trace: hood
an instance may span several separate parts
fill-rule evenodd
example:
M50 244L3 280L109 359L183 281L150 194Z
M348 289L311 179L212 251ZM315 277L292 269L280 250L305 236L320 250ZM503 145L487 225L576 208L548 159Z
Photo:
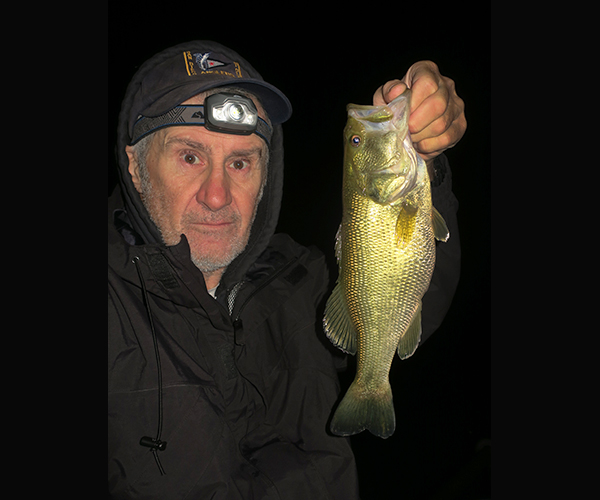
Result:
M142 93L145 78L160 65L184 52L201 53L219 53L230 60L238 62L245 72L245 81L240 83L236 80L225 80L220 83L212 84L210 88L231 85L243 87L251 80L265 82L260 74L244 59L235 52L215 42L203 41L194 41L170 48L158 54L142 65L130 83L123 102L119 119L117 147L117 154L120 188L127 220L135 233L144 244L162 245L162 239L158 229L151 219L134 185L128 170L129 163L125 148L131 141L130 132L133 126L132 121ZM274 234L278 221L283 189L284 167L283 133L281 124L274 124L271 145L267 184L251 232L249 242L245 250L229 267L222 280L220 288L227 289L242 280L249 268L265 250ZM250 84L252 90L257 88L256 84ZM187 241L182 241L181 245L187 245ZM264 87L273 87L265 83Z

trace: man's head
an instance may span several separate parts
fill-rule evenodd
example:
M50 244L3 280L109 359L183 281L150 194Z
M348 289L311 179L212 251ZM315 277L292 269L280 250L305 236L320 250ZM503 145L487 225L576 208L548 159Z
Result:
M172 246L178 244L183 233L189 241L193 263L204 273L209 288L216 286L223 272L246 247L259 203L265 188L269 158L269 149L265 140L257 135L233 135L208 130L204 127L192 126L174 126L159 130L128 149L129 169L133 182L153 221L160 231L165 245ZM200 94L186 101L182 105L204 105L206 97L226 90L252 99L262 119L270 125L269 119L259 99L243 89L218 88Z
M176 246L184 234L190 245L192 260L204 274L209 289L216 287L228 265L233 280L237 280L266 246L276 227L283 183L283 150L281 126L292 114L291 104L282 92L268 82L240 55L218 43L207 41L191 41L163 50L143 64L131 81L124 100L119 123L119 163L126 212L135 236L149 244L162 242L168 246Z

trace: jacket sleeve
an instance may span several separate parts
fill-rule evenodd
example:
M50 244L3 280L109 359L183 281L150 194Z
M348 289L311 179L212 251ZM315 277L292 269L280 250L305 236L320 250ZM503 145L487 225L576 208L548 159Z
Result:
M450 239L447 243L437 242L437 257L435 271L428 291L423 299L423 329L422 342L426 341L441 325L450 307L460 279L461 265L461 249L457 215L459 204L452 190L452 175L447 157L443 154L435 160L436 179L432 179L432 196L434 205L444 218L450 231Z

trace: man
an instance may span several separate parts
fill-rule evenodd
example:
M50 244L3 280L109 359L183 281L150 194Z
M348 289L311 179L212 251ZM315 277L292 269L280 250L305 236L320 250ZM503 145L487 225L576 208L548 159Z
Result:
M283 187L283 124L293 113L286 95L264 81L251 65L236 53L216 43L194 41L161 52L142 66L131 82L120 115L118 146L120 186L108 200L108 384L109 498L280 499L358 498L358 480L349 440L330 435L327 424L339 395L335 359L323 341L317 310L329 290L324 256L315 248L303 248L286 235L275 234ZM458 142L466 130L463 104L450 80L441 76L435 64L426 62L414 65L404 79L384 84L375 94L374 105L387 104L410 86L414 93L410 128L418 150L429 163L436 206L447 220L454 238L438 248L438 265L423 307L424 338L438 328L451 302L459 277L460 253L456 223L457 203L451 191L451 173L442 152Z

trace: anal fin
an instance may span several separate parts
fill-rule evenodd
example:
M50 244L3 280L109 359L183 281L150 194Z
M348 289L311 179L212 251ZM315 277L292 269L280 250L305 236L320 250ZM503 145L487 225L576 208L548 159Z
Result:
M348 354L355 355L357 351L357 334L351 320L343 293L341 285L338 283L328 301L325 310L323 322L325 333L332 343L337 347Z

